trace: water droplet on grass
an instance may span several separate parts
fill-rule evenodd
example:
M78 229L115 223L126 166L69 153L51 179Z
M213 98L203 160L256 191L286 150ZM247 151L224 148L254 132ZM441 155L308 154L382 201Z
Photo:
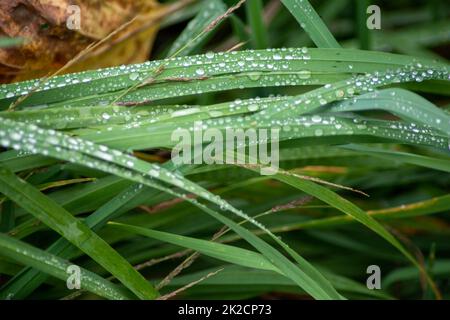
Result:
M196 74L200 76L203 76L205 74L205 70L201 68L199 68L196 70Z

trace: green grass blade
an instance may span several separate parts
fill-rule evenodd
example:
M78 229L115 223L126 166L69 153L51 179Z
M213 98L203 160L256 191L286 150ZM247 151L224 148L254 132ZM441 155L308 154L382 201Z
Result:
M419 63L432 69L438 68L439 73L449 68L441 63L436 63L431 60L393 54L343 49L274 49L211 54L148 62L143 64L124 67L117 67L54 77L47 82L45 86L33 92L20 106L38 106L42 108L58 102L63 102L62 106L103 106L116 100L118 95L117 90L123 90L141 83L150 73L164 65L163 70L151 85L143 86L119 99L119 103L137 103L150 100L154 101L167 98L209 92L215 92L233 89L288 85L311 85L326 84L348 78L354 73L380 72ZM16 99L29 93L36 85L36 81L25 81L0 87L0 106L4 108ZM427 76L421 80L434 77ZM393 73L394 78L399 76Z
M310 4L308 0L281 0L282 2L296 19L300 23L301 27L305 30L316 45L320 48L339 48L340 46L318 14Z
M281 275L268 271L245 268L237 266L226 266L223 271L216 276L202 281L189 292L205 290L205 294L210 294L210 290L217 290L217 286L222 286L227 287L231 285L237 290L251 290L256 287L263 287L263 292L254 296L259 296L265 292L284 291L291 292L288 288L292 288L292 293L300 293L298 287L289 279ZM387 293L381 290L370 290L365 286L357 282L344 277L333 274L324 270L321 270L337 289L343 292L362 294L364 298L371 297L381 299L393 299ZM213 269L209 270L204 270L187 275L182 275L172 280L168 287L170 289L189 284L202 277L202 275L210 273Z
M211 257L234 264L257 269L280 272L276 267L260 254L246 249L223 244L216 242L193 238L159 231L153 230L131 225L123 224L115 222L110 222L109 225L120 230L124 230L136 234L152 238L186 248L194 250Z
M278 251L248 230L231 220L208 208L202 205L197 204L203 211L224 224L244 239L256 249L286 276L292 280L309 294L316 299L344 299L340 296L325 277L305 260L296 255L297 260L302 262L298 267ZM261 228L267 233L276 241L280 244L283 243L269 231Z
M311 181L304 180L291 175L279 174L272 176L278 180L300 189L306 193L311 195L346 214L351 216L358 221L382 237L396 248L411 262L421 271L426 273L422 266L417 261L403 246L398 240L394 237L378 222L364 211L349 201L341 197L334 192ZM431 282L431 280L427 274L427 281Z
M425 99L418 95L403 89L386 89L366 94L356 97L352 100L343 101L332 107L327 109L331 111L362 111L378 109L387 111L402 118L403 119L416 122L421 123L440 130L450 136L450 115Z
M14 130L20 129L22 135L26 133L22 140L25 146L31 146L25 136L32 132L34 152L44 152L49 155L71 161L76 158L78 162L94 165L97 169L112 173L134 181L142 183L185 199L211 215L218 220L224 223L245 235L245 239L254 245L266 255L273 258L277 256L278 261L272 262L313 296L319 299L334 298L340 297L323 277L311 266L292 251L287 251L297 259L302 261L302 266L308 273L304 273L277 251L245 229L235 225L235 223L195 201L161 186L147 178L149 174L173 183L178 186L197 193L202 197L228 210L250 222L270 234L263 226L216 196L212 195L197 185L192 183L180 176L176 176L159 168L159 174L154 173L155 166L133 158L123 156L123 160L119 161L122 154L115 152L114 156L117 160L109 158L105 162L105 156L100 153L101 162L84 154L82 158L76 151L69 152L72 144L68 141L64 142L66 138L61 134L52 133L15 122L9 129ZM130 169L126 170L117 168L107 162L115 162L124 164ZM82 150L86 142L78 139L76 150ZM88 143L89 149L98 148L92 143ZM57 151L51 144L61 144ZM98 147L101 152L106 153L105 149ZM272 235L275 240L283 244L279 239ZM9 132L11 137L14 138L14 132ZM70 148L65 151L61 147ZM132 173L137 169L140 173ZM11 120L5 120L5 125ZM48 136L53 136L50 142ZM132 166L127 162L133 161ZM302 280L305 276L308 280ZM42 138L38 137L42 134Z
M183 56L188 55L199 46L200 43L208 36L209 32L203 32L209 25L226 11L226 7L222 0L209 0L203 2L198 14L191 20L183 31L173 43L169 51L168 56L170 57L174 55L179 56Z
M121 209L138 194L143 191L143 188L138 185L133 185L117 195L113 199L97 210L86 219L85 222L88 227L95 230L100 228L107 220L119 214ZM24 299L46 280L46 275L35 269L29 268L25 268L6 284L5 283L4 289L10 294L13 299ZM74 248L64 238L60 238L47 249L47 252L59 256L59 257L70 258L74 250Z
M360 49L367 50L371 49L371 36L370 31L366 23L368 15L366 11L370 4L370 0L353 0L356 7L356 27L359 41L360 45Z
M430 215L450 210L450 195L444 195L446 196L437 197L418 202L410 203L401 206L369 211L367 213L374 218L378 220L383 220L387 221L399 219L412 218L422 216ZM344 225L358 223L360 223L351 216L347 215L340 215L327 218L309 220L304 222L295 223L272 228L272 232L287 232L295 230L325 228L323 229Z
M22 207L83 251L118 278L127 287L140 298L145 299L150 299L155 298L158 294L156 290L137 272L130 266L128 262L99 237L94 233L83 223L75 218L63 208L40 192L35 188L21 179L5 168L0 168L0 192Z
M68 277L67 268L73 264L58 257L20 241L12 238L0 233L0 245L1 251L0 255L5 256L22 264L36 268L52 276L61 280L66 281ZM81 274L81 288L104 298L118 300L131 298L131 296L110 282L87 270L80 268ZM6 288L2 288L0 295L0 299L13 299L10 293Z
M267 31L263 21L263 4L261 0L247 0L245 4L246 8L246 14L248 23L250 27L251 33L251 39L254 49L264 49L268 47Z
M305 94L293 98L287 102L280 108L275 108L268 113L268 116L276 116L286 118L296 115L313 111L320 107L332 102L352 98L356 95L368 93L380 87L397 83L416 82L420 82L427 80L438 79L448 81L450 67L438 67L424 66L419 63L399 68L393 71L391 70L383 72L376 72L358 76L351 79L340 81L318 89L313 90Z
M384 159L388 159L393 161L397 161L410 164L442 171L446 172L450 172L450 160L430 157L426 156L408 153L404 152L400 152L376 148L358 145L349 145L345 146L342 146L342 148L355 151Z

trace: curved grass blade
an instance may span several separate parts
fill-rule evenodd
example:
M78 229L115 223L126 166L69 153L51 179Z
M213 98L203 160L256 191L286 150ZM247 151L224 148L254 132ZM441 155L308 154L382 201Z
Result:
M148 190L139 184L134 184L118 194L112 199L106 203L85 219L86 225L95 231L100 229L108 220L118 216L135 205L136 198L144 194L149 198L158 193L158 190ZM34 290L45 281L46 277L37 271L30 268L26 268L7 283L4 287L17 299L22 299L29 295ZM61 238L52 244L47 250L49 253L56 254L61 257L66 257L70 258L73 254L73 249L68 242ZM171 163L165 165L170 169Z
M375 210L371 210L367 211L367 214L376 219L389 221L390 220L410 218L429 215L450 210L450 195L444 195L446 196L437 197L418 202L407 204L397 207ZM287 232L295 230L309 229L334 227L348 224L352 224L357 222L352 216L346 215L341 215L320 219L315 219L303 222L290 224L272 228L271 229L274 233L283 232Z
M281 275L283 274L260 254L248 250L219 243L157 231L132 225L112 222L108 224L114 228L122 229L133 233L152 238L186 248L191 249L220 260L238 265L255 269L265 271L266 277L270 278L275 277L281 281L291 283L290 281L273 274L275 272ZM321 271L330 281L337 288L343 290L360 292L363 287L346 279L321 270ZM364 294L371 294L370 290L364 290ZM342 286L345 282L348 286L346 287Z
M264 226L218 197L211 194L199 186L185 179L181 175L177 176L160 168L155 173L156 166L125 155L117 151L113 152L114 157L110 158L107 148L79 139L68 137L60 133L40 129L35 126L26 125L5 119L7 134L12 140L23 143L19 148L38 153L43 153L47 155L69 161L75 161L146 185L179 197L193 204L223 223L225 223L235 231L239 231L241 235L267 257L273 257L272 262L313 296L319 299L336 298L341 298L322 275L297 254L291 250L280 240L272 234ZM300 264L305 272L299 269L280 253L260 239L230 220L183 194L176 193L172 190L158 184L148 177L161 178L167 182L195 193L209 201L216 204L224 210L228 210L240 217L250 222L267 233L290 253ZM20 139L16 139L16 134L20 134ZM276 256L279 261L273 261ZM96 155L98 159L89 155Z
M437 297L441 297L436 288L434 283L423 267L403 246L398 240L394 237L378 222L364 211L352 203L332 191L313 182L297 178L297 177L288 175L276 174L273 178L299 189L308 194L313 196L346 214L351 216L356 220L370 229L379 235L391 244L397 249L425 275L428 282L432 287Z
M332 34L328 29L323 21L311 5L308 0L281 0L286 7L296 19L304 30L305 30L316 45L320 48L339 48L340 46Z
M425 99L418 95L403 89L388 89L362 95L350 100L346 100L338 103L330 108L325 109L335 112L346 111L362 111L378 109L387 111L402 118L403 119L421 123L440 130L450 136L450 115Z
M6 168L0 166L0 192L26 210L72 243L83 251L118 278L119 280L141 299L153 299L158 295L157 291L121 256L104 241L94 233L83 223L74 217L63 208L40 192L36 188L19 178Z
M205 295L210 294L214 291L217 291L217 286L223 286L227 288L234 286L235 290L252 290L252 288L259 287L267 288L267 292L280 291L285 291L290 292L289 288L292 288L292 293L299 293L298 287L289 279L281 275L268 271L252 269L231 265L225 267L223 271L215 277L206 280L198 284L195 288L195 292L201 291L205 289ZM366 297L371 297L381 299L394 299L388 294L381 290L370 290L365 286L360 283L324 270L320 270L340 292L360 294ZM189 284L197 279L201 278L203 274L213 271L208 269L202 271L180 276L172 280L168 287L171 289ZM255 297L261 296L265 291L255 294Z
M107 220L118 215L124 211L124 207L138 195L144 191L141 185L134 185L127 188L93 213L84 221L88 227L94 230L98 230ZM14 299L24 299L46 280L46 275L30 267L24 269L8 282L4 286L2 289L9 293L10 296ZM63 238L60 238L47 249L47 252L65 258L72 258L75 248Z
M118 229L127 231L136 234L152 238L179 246L197 251L208 256L227 262L243 266L257 269L274 271L280 273L280 272L276 267L260 254L246 249L223 244L216 242L193 238L149 229L121 223L113 222L109 222L108 225Z
M34 247L21 241L12 238L0 233L0 254L27 266L31 266L38 269L43 272L61 280L66 281L68 277L67 268L73 264L56 256ZM129 299L133 297L116 285L87 270L80 268L81 272L81 288L104 298L116 300ZM0 295L1 299L11 299L13 298L7 289L2 288Z
M426 156L403 152L389 150L370 147L359 145L346 145L341 147L348 150L353 150L357 152L384 159L387 159L415 165L419 166L433 169L446 172L450 172L450 160L443 159L439 158L435 158Z
M226 127L232 125L236 128L244 130L258 128L279 128L279 139L280 143L297 140L306 144L330 144L326 137L333 137L333 143L336 144L357 142L362 136L367 143L367 137L374 137L368 142L385 142L389 140L407 144L432 146L440 149L447 150L449 145L449 136L427 126L422 126L410 123L397 121L373 120L357 116L339 115L305 115L293 117L284 117L280 119L266 116L267 110L260 115L253 114L245 117L229 117L207 120L206 125L221 130L224 140L226 137ZM83 138L89 140L123 150L127 148L133 149L166 148L173 148L178 142L171 139L174 130L181 129L189 130L192 126L192 122L187 120L177 123L143 124L132 128L121 126L112 131L105 130L82 132L78 132ZM254 108L251 104L248 108ZM153 139L148 139L149 135Z
M206 213L224 224L244 239L256 249L286 276L292 280L309 294L316 299L344 299L332 286L326 278L316 269L300 256L291 249L262 225L250 218L253 222L287 251L296 261L298 265L294 264L278 251L248 230L244 228L235 222L199 203L195 204Z
M3 119L3 127L0 133L4 138L0 140L0 145L7 147L11 146L28 152L41 154L63 160L80 164L106 172L110 173L123 178L147 185L156 189L178 195L171 190L156 183L155 179L180 188L188 192L194 192L204 199L232 212L243 217L243 213L236 209L225 201L216 196L194 183L186 179L178 172L172 172L156 164L149 163L131 156L115 149L111 149L103 145L97 145L90 141L85 140L69 136L53 130L45 130L33 125L29 125L7 119ZM180 196L186 198L186 194Z
M116 100L118 91L139 85L155 70L162 68L161 73L156 76L151 84L143 86L121 98L118 102L129 104L207 92L214 92L242 88L289 85L312 85L325 84L348 78L351 74L384 71L418 63L436 68L443 68L446 64L436 63L431 60L378 52L371 52L348 49L312 49L273 49L212 54L175 58L135 65L110 68L55 77L48 80L45 86L35 91L20 106L37 106L44 107L59 102L66 106L77 106L107 105ZM0 107L5 107L20 97L25 95L36 86L36 81L25 81L18 83L10 84L0 88Z
M320 107L332 102L352 98L356 95L372 92L376 88L393 84L412 82L421 82L425 80L434 80L438 79L448 81L450 76L449 74L450 66L441 67L425 66L419 63L415 63L395 70L390 70L382 72L375 72L357 76L347 80L340 81L292 98L276 108L267 111L265 115L267 117L286 118L313 111Z

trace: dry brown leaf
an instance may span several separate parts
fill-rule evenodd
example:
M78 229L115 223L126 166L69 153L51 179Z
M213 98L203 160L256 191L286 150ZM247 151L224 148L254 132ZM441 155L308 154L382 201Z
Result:
M15 48L0 49L0 84L45 76L58 70L91 44L104 38L117 29L125 24L127 25L94 50L85 55L64 72L71 72L145 61L148 57L158 27L157 20L151 18L160 14L166 8L154 0L4 0L0 0L0 36L15 37L21 37L27 39L23 46ZM78 5L81 13L81 22L79 30L70 30L66 25L67 20L73 12L67 9L71 5Z

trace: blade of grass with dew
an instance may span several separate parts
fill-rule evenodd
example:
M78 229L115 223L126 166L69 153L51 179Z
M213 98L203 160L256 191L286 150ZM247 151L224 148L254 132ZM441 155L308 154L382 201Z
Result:
M156 297L158 293L144 278L129 265L127 261L123 258L105 242L80 221L72 216L71 214L27 183L19 178L6 168L0 167L0 192L25 209L65 238L85 252L93 259L112 273L134 293L140 298L145 299L151 299Z
M429 284L436 288L431 279L424 269L410 253L404 248L402 244L387 231L381 224L371 217L365 212L355 205L347 200L341 197L334 192L311 181L303 180L291 175L275 174L273 178L297 188L314 197L351 216L386 240L396 248L411 262L422 272L424 273ZM439 296L439 295L435 289L436 295Z
M196 184L186 179L179 173L174 173L156 164L152 164L136 158L114 149L111 149L103 145L97 145L90 141L68 136L62 133L51 130L44 130L34 125L30 125L5 119L4 118L2 132L12 140L6 139L0 140L0 144L6 147L10 146L10 141L14 141L23 150L47 155L59 159L84 165L88 167L94 167L102 171L130 180L147 185L166 192L172 192L171 190L156 183L155 179L183 189L188 192L194 192L206 200L237 214L241 213L223 200L215 196ZM185 194L182 198L186 198Z
M62 101L67 106L104 104L115 100L118 90L138 85L148 77L148 73L162 66L164 68L151 85L143 86L123 97L119 102L126 103L134 103L202 92L213 92L242 87L255 87L274 86L278 83L288 85L321 84L330 83L339 79L348 78L351 73L381 71L414 63L418 63L432 67L444 66L430 60L377 52L337 49L270 49L261 51L249 51L225 53L217 53L213 55L204 55L149 62L139 65L111 68L55 77L47 81L46 86L36 91L21 104L21 106L43 106ZM0 106L5 106L35 87L35 81L26 81L21 83L6 85L0 89ZM261 76L256 78L255 72Z
M428 143L437 147L446 148L446 137L432 130L406 123L388 121L370 120L353 116L353 123L348 118L337 115L335 116L330 115L318 116L303 116L298 119L288 119L276 123L292 127L305 126L299 134L281 133L281 140L303 137L304 138L317 136L317 132L321 131L321 137L342 135L349 136L360 134L365 134L380 137L394 137L406 143L422 143L428 141L421 138L428 134L432 134ZM172 147L176 143L169 140L174 129L192 125L192 121L206 119L217 128L224 127L222 119L213 120L209 118L211 112L220 111L222 115L231 114L226 110L233 109L233 103L226 103L214 106L212 110L206 110L202 112L200 108L194 112L188 112L177 117L177 121L183 121L183 125L170 123L157 125L151 121L142 120L136 128L130 128L126 125L122 127L116 127L114 131L108 130L103 131L98 130L93 134L80 132L81 136L93 141L121 149L142 149L154 147ZM241 112L245 113L259 110L263 111L284 103L291 98L282 98L241 101L239 104ZM433 116L434 110L430 108L430 114L425 110L412 112L409 116L417 120L423 115L437 122L440 119L448 117L445 113L440 118ZM253 120L251 116L249 119L239 120L239 126L251 128ZM258 116L259 127L270 126L274 123ZM144 139L152 133L152 140ZM61 115L58 111L55 115ZM433 123L428 120L428 124ZM407 134L404 129L408 130Z
M76 161L119 176L135 181L180 197L193 204L229 226L235 223L192 199L187 198L186 195L176 193L155 183L150 177L155 177L197 194L201 197L249 221L253 224L271 234L268 230L258 223L220 198L211 194L199 186L185 179L181 175L177 176L158 167L158 173L154 172L156 166L136 159L116 151L113 157L105 157L107 150L90 142L88 143L80 139L70 138L61 133L55 132L47 132L34 126L25 125L17 122L12 122L5 120L6 130L21 130L21 141L25 149L31 147L35 153L45 153L50 156L69 161ZM277 257L278 261L272 262L313 296L320 299L333 298L340 298L325 278L302 258L290 249L281 241L273 235L271 236L290 253L296 260L300 261L307 273L297 268L286 258L273 248L241 227L235 226L240 232L246 234L245 239L271 257ZM10 136L14 139L14 132L8 132ZM72 139L76 144L70 143L68 139ZM55 148L54 144L61 146ZM86 153L80 155L80 151ZM48 136L52 137L49 142ZM306 281L302 277L307 277ZM74 144L78 147L73 148Z
M260 116L251 115L243 118L219 119L212 119L208 121L208 125L213 126L222 132L222 136L226 139L226 125L236 124L237 128L244 130L257 127L262 128L287 128L287 130L280 130L278 140L282 143L296 140L304 143L329 144L325 137L334 136L334 144L345 142L350 143L357 141L359 137L376 137L375 141L385 142L387 139L413 145L428 145L444 150L448 150L448 136L431 128L406 122L377 120L373 120L355 116L321 115L292 117L279 120L268 118L264 114ZM154 125L145 125L135 128L124 127L111 132L103 131L92 133L82 134L82 138L119 149L131 148L136 149L142 149L163 147L172 148L179 142L184 142L180 138L176 139L171 138L174 130L188 130L192 125L190 121L186 123L173 123ZM152 140L144 140L150 135L152 136Z
M85 219L86 225L95 231L100 229L108 220L121 214L127 211L135 205L134 201L145 193L145 197L151 197L157 193L157 190L148 190L139 184L135 184L125 189L112 199L99 208ZM34 269L26 268L4 286L16 299L22 299L29 295L34 290L46 279L45 275L39 273ZM49 253L56 254L61 257L66 257L70 258L73 254L73 248L62 238L51 245L47 250ZM171 164L167 164L168 168L171 168Z
M440 79L445 81L449 81L449 75L450 67L447 66L438 68L425 66L419 63L399 68L394 71L376 72L358 76L351 79L346 80L327 85L321 88L313 90L305 94L292 98L280 107L270 111L267 116L276 116L285 118L304 113L313 111L319 107L332 102L354 97L354 95L368 93L379 87L389 85L395 83L420 82L430 79Z
M61 280L66 281L68 277L67 268L73 264L58 257L30 245L26 243L12 238L0 233L0 241L1 255L7 257L27 266L33 266L43 272ZM104 298L117 300L130 299L131 295L122 290L116 285L87 270L80 268L80 281L82 289L86 290ZM0 296L4 299L13 299L8 290L2 288Z
M347 111L362 111L378 109L387 111L404 119L421 123L440 130L450 136L450 115L415 93L402 89L386 89L355 97L352 101L347 100L339 103L326 110L334 112Z
M95 231L110 218L119 214L117 211L121 209L139 193L142 192L142 188L138 185L133 185L120 193L110 201L90 215L85 221L86 225ZM47 276L35 269L29 268L25 268L1 288L6 292L14 299L24 299L46 280ZM53 254L65 258L71 258L74 248L63 238L61 238L53 243L47 250L48 254Z

